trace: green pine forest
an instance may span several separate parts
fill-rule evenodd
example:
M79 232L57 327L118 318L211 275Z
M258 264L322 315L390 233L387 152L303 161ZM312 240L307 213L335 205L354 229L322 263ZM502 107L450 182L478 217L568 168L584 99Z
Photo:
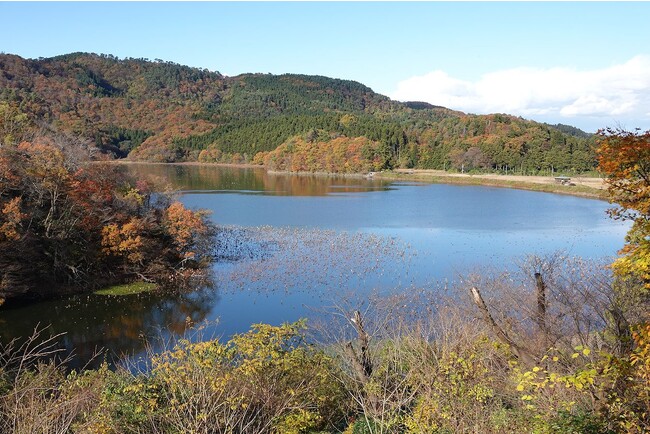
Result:
M0 101L16 106L19 111L47 126L98 148L98 157L160 162L190 161L271 164L273 168L287 170L322 171L322 165L308 163L312 153L335 162L342 159L328 153L343 152L347 159L361 162L352 169L417 168L525 174L584 173L596 168L594 136L567 125L548 125L504 114L477 115L467 114L422 102L397 102L376 93L361 83L318 76L296 75L244 74L230 78L219 73L158 60L136 59L84 53L75 53L50 58L28 59L8 54L0 54ZM330 172L350 172L352 168L331 163L326 167ZM291 147L297 140L310 146ZM282 154L282 163L278 165L278 152Z

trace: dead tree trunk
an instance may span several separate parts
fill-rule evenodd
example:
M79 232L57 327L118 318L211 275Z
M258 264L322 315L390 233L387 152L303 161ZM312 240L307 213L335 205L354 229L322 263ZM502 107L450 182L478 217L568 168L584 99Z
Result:
M358 336L358 340L359 352L356 351L352 341L348 342L345 346L345 351L351 363L356 379L363 388L371 410L374 415L379 409L378 398L374 392L368 390L367 386L371 379L373 371L373 366L369 352L370 337L364 327L362 318L359 311L355 311L353 316L350 321L353 323Z
M537 311L535 320L543 337L543 344L546 349L549 345L549 334L546 319L547 306L546 293L546 286L541 273L537 272L534 275L536 281L537 299Z
M503 328L498 325L491 314L487 305L482 297L481 293L476 287L472 287L471 292L475 303L481 312L486 323L490 326L497 337L511 348L516 357L526 364L531 364L535 363L535 358L530 353L530 352L513 340Z

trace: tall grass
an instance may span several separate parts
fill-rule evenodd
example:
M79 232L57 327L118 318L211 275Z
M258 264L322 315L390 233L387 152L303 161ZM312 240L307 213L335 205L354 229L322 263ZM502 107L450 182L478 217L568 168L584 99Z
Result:
M556 256L549 258L527 258L515 272L486 271L464 278L454 292L413 291L395 296L366 299L363 306L342 303L332 309L330 320L308 330L304 322L274 326L259 324L227 341L187 335L150 354L146 371L101 368L68 373L55 345L57 336L40 340L37 333L21 344L15 342L0 349L0 433L415 433L642 433L650 430L650 336L648 299L622 297L629 282L615 281L602 265ZM470 293L471 287L480 294L481 304Z

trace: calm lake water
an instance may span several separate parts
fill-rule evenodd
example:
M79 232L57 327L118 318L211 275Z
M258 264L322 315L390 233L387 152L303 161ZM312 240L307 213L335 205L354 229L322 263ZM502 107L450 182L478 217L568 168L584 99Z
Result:
M205 336L227 336L248 330L251 324L262 322L276 324L305 317L313 318L332 305L361 303L372 293L391 293L421 289L429 291L454 283L462 275L481 267L492 266L504 269L529 254L546 255L562 249L566 255L598 258L614 256L623 243L628 226L608 219L604 211L610 206L606 202L559 195L498 188L395 182L361 179L274 175L259 169L221 167L137 164L127 168L141 175L164 178L179 192L179 199L190 207L211 210L211 218L223 229L217 241L220 260L214 267L214 285L185 295L164 297L150 294L120 297L89 295L0 310L1 339L29 335L35 326L51 324L48 333L64 333L63 344L73 350L82 364L97 348L105 348L111 356L141 353L146 340L182 334L189 324L209 321Z

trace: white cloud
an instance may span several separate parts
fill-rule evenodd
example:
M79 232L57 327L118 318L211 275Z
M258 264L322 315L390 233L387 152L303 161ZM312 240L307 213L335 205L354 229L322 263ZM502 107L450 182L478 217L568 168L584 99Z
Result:
M561 67L545 69L523 67L486 73L476 81L466 81L449 76L446 72L438 70L425 75L412 77L398 83L397 88L390 96L394 99L404 101L425 101L432 104L472 113L490 113L501 112L528 117L540 116L560 122L579 122L581 118L628 121L650 123L650 56L639 55L624 63L601 69L584 71Z

